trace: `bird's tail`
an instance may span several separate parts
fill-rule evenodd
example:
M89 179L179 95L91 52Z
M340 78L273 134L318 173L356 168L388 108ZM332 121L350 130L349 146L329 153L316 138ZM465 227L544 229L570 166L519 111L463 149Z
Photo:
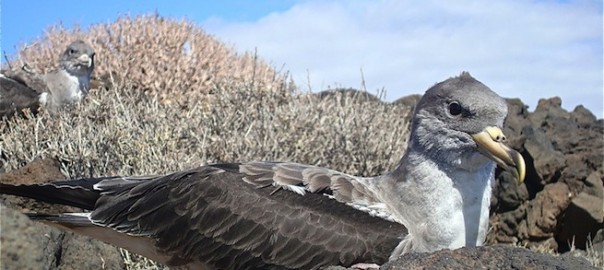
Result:
M0 194L14 195L22 197L26 197L49 203L73 206L88 210L92 210L96 202L100 195L100 191L94 189L93 186L99 182L109 178L85 178L83 179L53 182L41 184L25 185L18 185L4 184L0 183Z

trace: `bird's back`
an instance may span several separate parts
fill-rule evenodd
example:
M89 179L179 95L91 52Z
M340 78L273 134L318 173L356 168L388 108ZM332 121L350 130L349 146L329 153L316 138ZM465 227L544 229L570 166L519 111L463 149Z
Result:
M42 77L37 74L20 70L9 70L0 72L0 118L5 117L10 117L16 113L21 113L25 110L29 109L33 113L37 113L40 106L45 100L46 94L44 94L47 90Z

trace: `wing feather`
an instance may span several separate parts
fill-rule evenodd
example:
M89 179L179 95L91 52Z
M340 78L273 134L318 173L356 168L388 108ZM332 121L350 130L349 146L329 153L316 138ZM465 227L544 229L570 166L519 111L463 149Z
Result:
M233 268L281 266L289 268L306 269L327 265L348 265L359 261L385 262L390 254L387 250L393 250L406 232L403 226L370 216L320 194L309 193L302 197L286 190L272 194L270 189L259 188L268 176L272 180L278 170L282 183L304 184L305 170L311 168L310 173L325 178L314 167L299 164L255 163L255 166L235 165L204 166L185 172L149 179L113 179L102 181L94 186L102 192L91 218L96 225L107 226L131 235L146 235L153 238L159 251L164 254L173 254L169 263L182 264L197 261L205 262L218 268ZM246 177L253 185L240 182Z
M287 190L303 195L307 192L314 193L321 193L330 194L337 201L351 205L358 209L389 220L393 221L391 212L381 202L379 195L379 191L372 180L368 178L356 177L333 170L310 165L286 162L260 162L257 161L241 164L239 172L244 174L243 180L260 188L272 185Z
M16 113L22 113L23 110L28 109L33 113L37 113L43 100L41 96L43 92L34 87L29 86L17 78L12 78L13 74L7 71L0 75L0 117L5 116L10 117Z

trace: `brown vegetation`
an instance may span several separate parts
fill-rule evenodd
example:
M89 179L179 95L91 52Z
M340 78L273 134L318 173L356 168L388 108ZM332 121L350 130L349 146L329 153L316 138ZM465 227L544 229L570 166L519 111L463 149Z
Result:
M281 91L286 84L287 75L279 73L252 53L239 54L198 27L192 22L185 20L178 21L161 17L157 15L149 15L132 18L124 16L111 23L94 25L84 31L79 28L66 29L59 25L49 28L43 38L22 47L18 56L12 58L11 65L18 67L25 63L35 70L44 72L53 68L58 59L57 52L76 39L81 39L89 43L96 51L96 66L93 76L108 83L127 81L132 86L131 90L142 92L150 96L157 96L160 103L174 103L187 108L196 104L209 93L220 90L221 85L235 81L254 84L258 91Z

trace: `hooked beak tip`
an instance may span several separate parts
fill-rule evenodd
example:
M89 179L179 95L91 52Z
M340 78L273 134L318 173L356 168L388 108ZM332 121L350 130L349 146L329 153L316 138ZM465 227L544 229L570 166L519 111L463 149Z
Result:
M526 168L524 160L521 154L503 143L505 140L505 136L499 127L487 127L482 131L472 135L473 138L478 146L479 151L488 158L496 162L499 166L515 175L515 176L521 184L524 180L526 172Z

